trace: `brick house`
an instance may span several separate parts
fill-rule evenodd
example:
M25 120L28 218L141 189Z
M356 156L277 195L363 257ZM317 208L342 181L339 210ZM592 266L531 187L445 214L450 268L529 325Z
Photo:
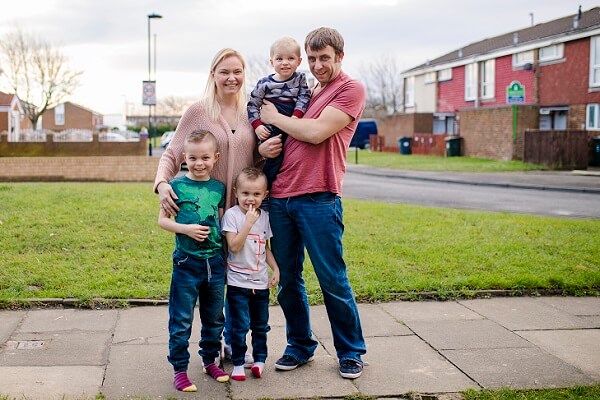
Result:
M68 129L75 129L96 130L98 126L103 125L103 116L99 113L71 102L64 102L53 108L47 109L42 116L42 129L54 131L62 131Z
M545 131L588 130L589 137L597 135L600 128L600 6L586 11L529 27L470 44L401 73L404 84L404 109L402 114L431 113L433 121L432 134L459 134L463 139L463 151L464 155L503 159L521 159L520 137L527 128ZM406 131L403 136L419 133Z
M27 128L31 127L31 124L25 115L20 101L16 94L7 94L3 92L0 92L0 132L8 131L8 141L17 141L21 130Z

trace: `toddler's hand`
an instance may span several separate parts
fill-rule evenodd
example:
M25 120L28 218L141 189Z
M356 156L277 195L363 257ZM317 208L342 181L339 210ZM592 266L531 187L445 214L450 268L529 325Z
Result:
M190 224L185 226L184 234L185 234L195 240L202 242L208 237L210 230L208 226L206 226L195 224Z
M254 207L253 205L249 205L249 209L246 213L246 222L252 225L257 221L260 215L260 214L259 210Z
M269 138L270 137L270 133L269 129L265 126L264 125L260 125L255 129L255 133L260 140L263 141Z
M269 283L269 288L275 288L278 286L280 277L279 274L279 269L272 271L272 274Z

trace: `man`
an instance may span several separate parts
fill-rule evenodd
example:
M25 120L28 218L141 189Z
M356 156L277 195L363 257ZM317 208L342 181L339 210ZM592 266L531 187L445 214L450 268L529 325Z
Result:
M305 286L302 276L305 247L308 252L321 286L339 362L339 371L342 377L352 379L360 377L363 367L361 357L366 351L357 305L348 278L342 253L343 215L340 195L346 167L346 152L364 107L366 89L358 82L353 80L341 70L341 63L344 56L342 36L333 28L319 28L309 33L304 43L311 73L318 81L308 108L302 119L288 117L278 113L274 105L265 103L261 112L261 121L274 125L288 134L282 166L270 193L269 210L273 234L272 249L281 272L278 299L286 318L288 342L284 354L275 364L278 370L291 370L312 360L318 343L312 336L309 318L309 309ZM278 138L271 138L261 145L260 152L267 157L274 157L282 148Z

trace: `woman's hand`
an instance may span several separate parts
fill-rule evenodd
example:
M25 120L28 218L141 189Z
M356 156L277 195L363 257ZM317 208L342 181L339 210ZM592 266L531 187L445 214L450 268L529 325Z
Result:
M165 182L161 182L157 187L159 197L159 201L161 209L170 217L175 217L178 211L179 211L179 207L175 204L175 200L179 198L175 193L172 188L169 184Z
M281 139L281 135L277 135L265 141L259 145L258 150L260 155L265 158L274 158L278 156L281 152L283 147Z

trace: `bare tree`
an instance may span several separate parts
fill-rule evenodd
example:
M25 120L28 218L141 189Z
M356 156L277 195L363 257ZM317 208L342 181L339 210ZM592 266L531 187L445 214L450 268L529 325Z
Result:
M402 110L403 90L402 80L400 78L400 70L395 58L388 54L384 54L378 59L367 65L362 65L359 69L360 76L367 89L367 101L365 113L372 116L394 114Z
M259 79L274 72L269 62L269 58L265 56L252 55L246 58L246 66L245 70L246 80L246 85L250 90L254 88Z
M79 85L79 81L82 71L73 71L67 65L67 58L58 48L52 47L49 43L30 34L26 34L19 29L6 34L0 42L0 57L4 70L0 77L0 85L5 86L19 97L28 118L35 127L39 118L45 110L58 104L67 96L71 94Z
M190 105L197 100L191 98L176 96L167 96L167 97L159 99L157 107L157 112L159 115L174 116L181 116Z

